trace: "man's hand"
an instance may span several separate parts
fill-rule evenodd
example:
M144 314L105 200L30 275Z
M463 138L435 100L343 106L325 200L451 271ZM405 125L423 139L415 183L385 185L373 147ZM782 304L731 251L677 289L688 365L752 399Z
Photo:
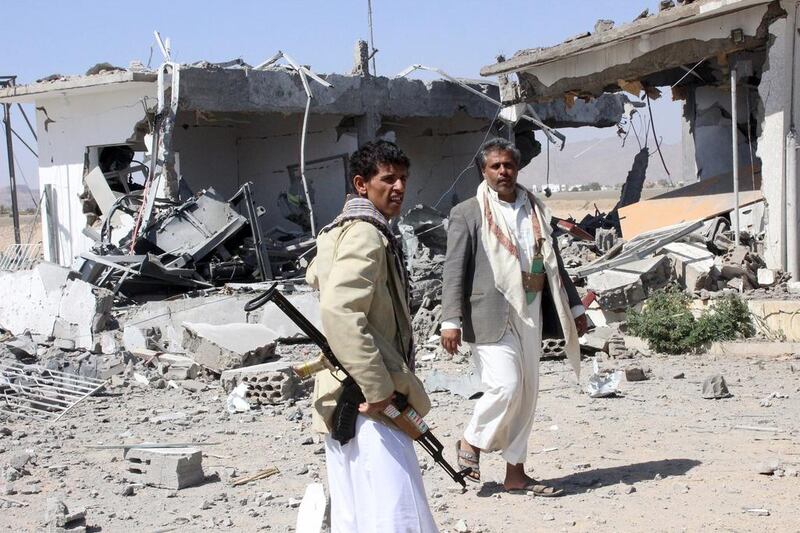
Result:
M584 313L575 318L575 323L579 337L583 335L587 332L588 328L588 320L586 314Z
M458 348L461 344L461 329L446 329L441 331L441 345L449 354L454 355L458 350Z
M360 404L358 408L359 412L363 414L372 415L382 412L387 406L391 403L395 396L393 393L391 396L379 402L375 403L371 403L365 402Z

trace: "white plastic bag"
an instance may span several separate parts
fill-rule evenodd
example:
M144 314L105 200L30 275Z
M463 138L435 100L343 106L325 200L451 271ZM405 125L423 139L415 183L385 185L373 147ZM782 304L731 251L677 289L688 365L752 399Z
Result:
M247 384L241 383L234 388L234 389L228 396L226 400L226 407L228 412L232 414L239 412L246 412L250 410L250 405L246 398L247 388Z
M593 373L588 380L587 391L592 398L597 398L613 396L618 392L618 388L623 376L623 372L619 370L614 372L600 372L598 363L596 357L593 362Z

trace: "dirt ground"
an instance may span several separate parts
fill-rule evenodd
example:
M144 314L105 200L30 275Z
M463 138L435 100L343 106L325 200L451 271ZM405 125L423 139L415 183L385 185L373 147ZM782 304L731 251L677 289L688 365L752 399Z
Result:
M575 385L575 377L564 360L542 361L539 405L529 445L527 467L539 478L564 488L568 495L555 499L506 494L502 489L503 462L496 454L486 454L482 462L483 484L470 484L465 494L418 448L431 507L441 531L458 531L462 519L471 532L562 531L798 531L797 504L800 499L800 477L792 477L800 466L800 355L767 358L755 353L749 358L723 358L708 356L655 356L605 362L605 368L635 363L652 370L651 380L632 383L622 381L620 398L592 399ZM0 514L0 528L10 531L32 531L42 523L48 496L60 493L70 508L87 507L88 524L102 531L186 531L232 529L247 531L292 531L306 484L325 479L323 447L310 430L309 400L233 415L225 411L225 396L217 381L198 393L121 384L81 404L61 421L50 425L17 420L0 420L0 446L0 464L5 465L24 450L35 454L27 476L6 485L0 493L27 506L8 503ZM85 445L142 442L203 442L205 484L177 491L137 486L124 496L130 484L121 450L88 449ZM427 419L444 445L447 459L454 462L452 447L467 421L473 402L446 392L432 393L434 409ZM702 380L714 373L723 373L733 396L722 400L701 399ZM433 369L449 373L469 373L472 364L435 359L419 369L423 378ZM234 488L230 481L274 465L281 474ZM778 459L787 474L781 477L758 474L758 464ZM784 397L769 399L770 406L762 406L762 400L775 392ZM583 386L592 364L584 359Z
M543 198L553 216L564 218L572 217L579 221L587 214L594 214L596 209L607 214L618 202L620 195L620 190L603 190L601 191L571 192L555 193L549 198ZM667 189L652 189L643 189L642 200L664 193Z
M40 218L31 214L22 214L20 217L20 234L22 243L27 243L29 238L31 243L37 243L41 242ZM2 215L0 218L0 252L4 251L9 244L14 244L14 233L13 220L10 215Z

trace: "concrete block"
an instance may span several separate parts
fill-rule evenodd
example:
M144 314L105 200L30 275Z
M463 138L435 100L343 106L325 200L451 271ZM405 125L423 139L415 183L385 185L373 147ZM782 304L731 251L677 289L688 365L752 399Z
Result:
M770 287L774 285L777 281L778 277L778 271L773 269L763 268L759 268L757 271L757 279L759 287Z
M714 276L716 272L715 265L715 256L708 250L706 246L693 243L675 242L663 246L662 251L670 259L675 277L682 286L690 291L696 291L706 287L709 276Z
M541 358L554 358L565 357L565 351L566 341L563 339L542 339L542 349Z
M193 486L201 483L204 479L204 473L202 467L202 452L193 448L131 448L126 450L124 455L128 472L127 476L131 481L153 486L175 490Z
M253 405L267 405L278 404L293 398L298 388L299 380L294 374L289 363L280 361L224 371L221 376L221 384L226 392L231 392L240 382L248 385L247 399Z
M192 358L175 354L163 353L158 355L159 365L163 373L164 379L170 380L180 380L195 379L199 373L200 367Z
M148 339L144 330L135 326L126 325L123 330L122 343L126 350L131 352L142 349L148 349Z
M277 336L275 332L262 324L248 324L244 323L220 325L183 322L184 331L183 348L197 363L217 373L227 370L262 363L274 355L275 343Z
M609 339L616 333L618 332L618 328L614 328L606 326L600 326L602 327L597 327L580 338L580 343L581 347L592 353L598 351L607 351Z

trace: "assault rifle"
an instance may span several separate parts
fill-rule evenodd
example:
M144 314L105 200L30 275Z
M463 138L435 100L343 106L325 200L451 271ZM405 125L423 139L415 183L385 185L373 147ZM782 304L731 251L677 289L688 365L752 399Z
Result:
M359 404L365 402L364 396L355 381L336 357L323 334L286 299L277 289L277 284L273 284L267 291L245 304L245 311L250 312L271 301L293 321L321 350L321 355L314 359L294 366L293 371L302 380L309 378L318 372L327 369L341 382L344 388L336 407L331 434L332 438L344 444L355 436L355 427ZM457 472L443 457L443 445L431 432L430 428L402 394L396 392L393 401L383 412L398 428L418 443L446 472L456 482L466 487L465 477L472 472L470 467ZM338 379L337 373L343 375L345 379Z

